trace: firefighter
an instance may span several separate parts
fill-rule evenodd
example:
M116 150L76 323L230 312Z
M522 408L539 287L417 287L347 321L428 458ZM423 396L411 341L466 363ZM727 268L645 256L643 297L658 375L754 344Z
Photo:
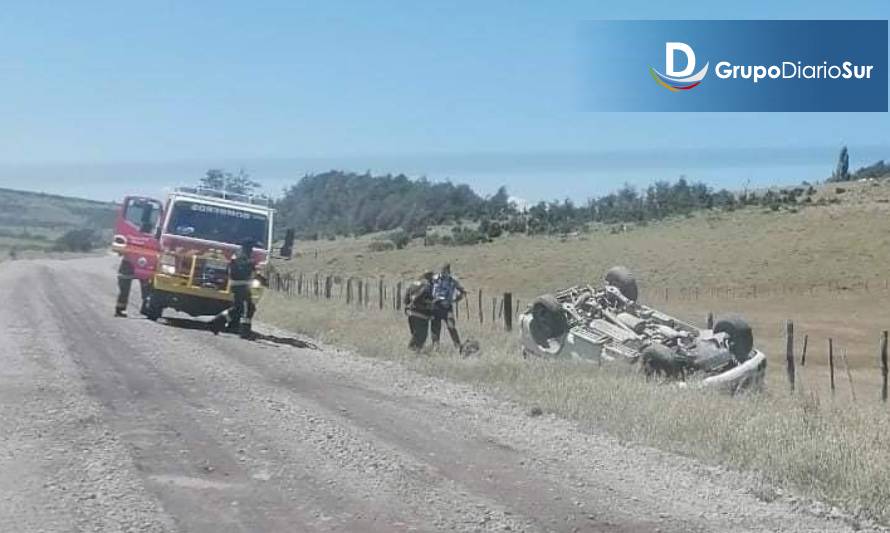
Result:
M256 308L251 297L251 286L255 278L255 268L252 261L252 255L254 242L251 238L241 242L241 249L239 253L234 254L229 264L229 286L233 295L233 305L216 316L212 322L212 327L215 334L223 329L238 326L240 336L246 339L252 336L251 322Z
M420 279L411 283L408 287L404 296L405 312L408 316L408 323L411 336L408 348L416 352L422 349L426 341L429 329L432 310L432 282L434 274L431 270L423 274Z
M119 292L116 303L114 316L119 317L127 317L127 308L132 282L136 278L135 271L132 262L123 256L118 269L118 282ZM145 313L146 299L148 295L147 281L140 280L140 294L142 301L140 312Z
M433 304L431 329L432 345L438 346L440 337L442 321L445 321L450 336L454 344L458 349L462 349L462 345L456 326L453 309L454 304L462 300L467 292L456 278L452 276L450 264L446 263L439 274L433 278L432 287Z

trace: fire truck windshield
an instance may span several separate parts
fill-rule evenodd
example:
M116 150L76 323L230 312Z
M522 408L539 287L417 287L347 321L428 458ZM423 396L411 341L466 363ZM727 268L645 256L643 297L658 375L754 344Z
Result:
M248 238L253 239L256 247L267 248L268 228L268 217L264 214L250 212L231 207L206 204L180 200L174 203L167 225L166 231L170 234L232 244L239 244Z

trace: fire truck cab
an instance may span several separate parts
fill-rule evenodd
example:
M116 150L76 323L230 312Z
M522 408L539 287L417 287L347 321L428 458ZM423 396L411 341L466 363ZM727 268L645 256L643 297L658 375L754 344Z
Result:
M228 280L228 263L246 239L254 242L252 259L259 273L264 270L270 257L274 212L268 199L196 187L181 187L171 192L164 203L146 197L129 197L125 199L118 217L112 248L133 264L136 278L146 282L149 289L143 305L143 313L151 320L159 319L165 309L170 308L193 316L214 315L230 306L233 299ZM250 289L255 303L262 295L263 285L257 280Z

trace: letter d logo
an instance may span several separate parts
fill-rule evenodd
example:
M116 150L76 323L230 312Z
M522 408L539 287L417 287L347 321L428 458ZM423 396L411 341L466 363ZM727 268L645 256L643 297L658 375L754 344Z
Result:
M649 69L652 76L658 84L673 92L692 89L699 84L706 74L709 64L708 62L698 73L692 75L696 62L695 53L688 44L680 42L665 42L665 72L668 74L662 74L650 66ZM685 68L681 71L676 71L674 65L674 60L677 52L682 52L686 57L687 62Z
M667 42L665 45L666 57L665 61L666 69L666 75L672 77L685 77L691 74L694 70L696 60L694 51L688 44L679 42ZM674 62L675 52L681 52L685 54L687 59L687 66L681 71L674 70Z

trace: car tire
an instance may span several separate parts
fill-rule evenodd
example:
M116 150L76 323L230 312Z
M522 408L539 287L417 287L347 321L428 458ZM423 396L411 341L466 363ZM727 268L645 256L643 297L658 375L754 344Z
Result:
M641 355L642 367L647 376L660 376L668 378L675 378L682 377L685 367L683 362L669 347L657 343L651 344L642 350Z
M722 319L717 322L713 329L714 333L724 333L728 334L730 341L730 350L737 359L741 361L747 360L750 356L753 346L753 333L749 324L741 318L736 316L731 316Z
M638 297L638 288L637 283L633 275L628 268L621 266L617 266L608 270L605 275L605 279L606 283L615 287L620 291L623 296L633 301L637 301Z
M532 320L529 325L529 330L535 342L542 346L548 345L550 339L556 339L561 337L568 332L568 321L564 310L562 306L554 296L550 294L545 294L537 298L532 302L531 309Z

